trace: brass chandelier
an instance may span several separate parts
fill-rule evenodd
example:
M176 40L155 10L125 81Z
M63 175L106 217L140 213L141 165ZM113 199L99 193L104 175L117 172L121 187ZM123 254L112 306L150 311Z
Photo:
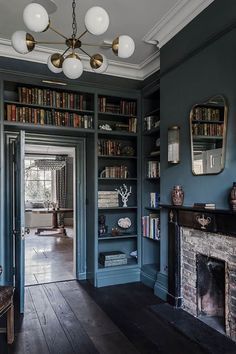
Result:
M85 31L81 34L77 36L77 26L75 10L76 6L76 0L72 0L72 33L71 37L67 37L52 27L49 16L45 8L41 5L37 3L31 3L25 7L23 14L23 19L25 24L30 31L39 32L44 32L50 29L64 39L60 42L54 42L36 41L32 35L24 31L16 31L12 36L11 40L13 48L20 54L26 54L34 50L36 44L61 44L66 46L64 53L55 53L49 56L47 64L49 69L54 73L58 73L63 72L67 78L74 79L79 78L83 72L83 64L77 51L80 51L85 54L90 58L90 65L93 71L99 73L105 72L108 66L108 62L106 58L103 54L98 53L91 55L81 47L83 46L87 47L99 46L111 48L114 54L121 58L128 58L133 54L135 47L133 39L126 35L122 35L114 39L112 43L95 44L82 42L82 37L87 33L98 35L105 33L109 25L109 16L103 8L98 6L93 7L88 10L85 16Z

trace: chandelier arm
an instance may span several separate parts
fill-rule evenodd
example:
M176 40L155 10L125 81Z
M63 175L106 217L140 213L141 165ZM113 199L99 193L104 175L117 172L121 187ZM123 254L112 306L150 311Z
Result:
M54 32L57 33L57 34L65 39L67 39L67 37L54 28L52 26L51 28L51 24L49 28Z
M80 39L89 31L87 29L77 38Z
M82 46L90 46L106 48L110 48L113 46L110 44L106 44L100 43L102 44L90 43L83 43L85 42L81 43L84 45Z
M81 48L77 48L80 50L85 54L88 56L89 56L90 59L93 57L84 50L80 47Z
M52 44L65 45L65 42L61 42L51 41L36 41L33 43L38 44Z
M70 48L71 47L67 47L67 49L60 55L63 56L64 56Z

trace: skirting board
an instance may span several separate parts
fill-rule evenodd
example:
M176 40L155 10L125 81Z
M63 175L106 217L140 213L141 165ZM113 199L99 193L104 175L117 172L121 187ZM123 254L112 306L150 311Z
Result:
M167 300L168 288L168 276L159 272L157 274L157 279L154 286L154 294L160 298L161 299L165 301Z
M96 287L102 287L106 286L122 284L141 281L140 280L140 269L138 268L133 268L129 269L125 268L127 269L114 270L110 269L105 271L101 271L97 272L96 277Z
M156 279L148 274L142 271L141 270L140 278L141 282L145 284L147 286L151 288L155 288L154 287Z

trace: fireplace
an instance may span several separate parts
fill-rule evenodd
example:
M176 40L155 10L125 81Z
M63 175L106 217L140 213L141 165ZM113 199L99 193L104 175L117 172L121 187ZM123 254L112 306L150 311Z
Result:
M169 255L168 272L168 302L176 307L182 308L194 316L199 318L212 327L224 333L236 342L236 232L235 213L230 211L208 210L200 211L193 208L168 206L169 210L168 237L168 251Z
M225 333L225 266L225 262L212 257L204 256L206 255L197 254L197 281L196 285L197 291L197 317L210 326L221 332Z

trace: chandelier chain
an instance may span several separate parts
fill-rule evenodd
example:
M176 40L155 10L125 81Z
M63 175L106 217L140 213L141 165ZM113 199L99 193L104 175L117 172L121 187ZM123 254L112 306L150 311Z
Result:
M72 38L75 39L77 34L77 27L76 16L75 12L76 4L76 0L73 0L72 3Z

